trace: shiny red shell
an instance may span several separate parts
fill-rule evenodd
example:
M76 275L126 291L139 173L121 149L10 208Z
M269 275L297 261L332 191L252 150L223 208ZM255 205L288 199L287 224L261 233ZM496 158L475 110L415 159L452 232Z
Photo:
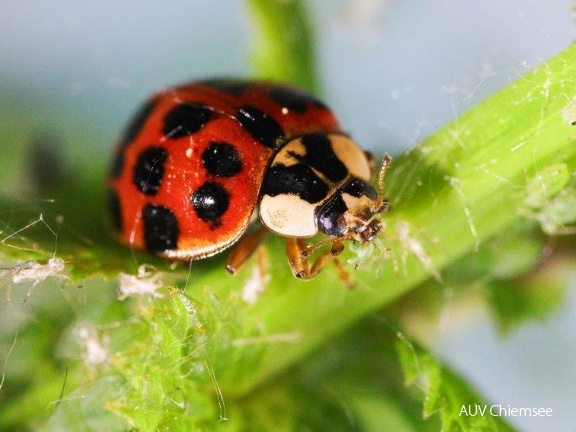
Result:
M135 248L177 259L198 259L210 256L233 244L246 231L259 200L261 184L271 158L279 147L292 137L311 132L340 132L338 121L329 109L316 99L296 89L266 82L234 80L214 80L193 83L160 92L147 101L134 118L117 144L109 178L109 203L113 228L119 240Z

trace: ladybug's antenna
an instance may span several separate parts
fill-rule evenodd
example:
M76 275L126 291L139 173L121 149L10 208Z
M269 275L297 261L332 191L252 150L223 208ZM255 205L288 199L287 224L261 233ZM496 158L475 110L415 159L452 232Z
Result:
M389 155L385 154L383 158L381 167L379 173L378 180L379 196L383 197L384 195L384 186L385 174L389 167L392 159Z

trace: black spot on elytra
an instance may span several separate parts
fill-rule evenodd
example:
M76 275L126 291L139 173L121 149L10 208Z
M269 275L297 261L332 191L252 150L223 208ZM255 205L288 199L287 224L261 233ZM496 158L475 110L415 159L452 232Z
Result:
M143 104L139 110L136 113L128 125L124 133L123 137L121 141L121 145L126 145L133 141L137 136L140 132L146 121L155 108L156 107L156 103L154 99L150 99L150 100Z
M153 195L157 194L163 179L164 171L164 165L167 155L167 153L165 149L161 147L150 147L140 153L133 172L133 182L140 191L147 195Z
M318 108L323 110L330 111L330 108L323 102L318 99L312 98L310 102L313 105Z
M209 121L215 116L214 109L206 105L191 103L184 103L176 106L167 113L164 120L163 134L172 139L188 136L198 131Z
M237 118L240 123L254 138L258 140L264 145L271 148L276 148L279 140L284 137L284 133L279 123L273 118L264 112L250 105L245 105L238 110Z
M203 152L201 156L203 165L209 174L214 176L231 177L239 173L242 169L242 164L241 157L234 145L224 142L211 142L207 148Z
M347 168L334 152L329 138L324 134L310 134L302 136L301 141L306 149L306 153L303 159L309 165L322 173L325 177L334 182L342 180L347 176L348 172Z
M264 179L261 193L273 196L284 194L298 195L302 199L310 203L315 203L325 198L328 192L328 186L305 164L300 163L291 166L287 166L279 164L269 168Z
M170 209L162 206L149 204L142 210L142 217L144 229L144 241L146 249L153 253L158 253L177 248L177 244L179 233L179 229L177 219Z
M211 223L213 227L217 227L219 224L219 219L227 210L229 206L230 200L228 192L219 183L213 182L206 182L191 195L191 202L195 211L199 218L206 222Z
M123 226L122 219L121 209L120 205L120 201L117 194L113 189L109 189L107 193L107 201L111 224L114 231L118 232L122 231Z
M121 175L124 168L125 151L129 144L136 139L150 115L156 106L155 100L151 99L142 106L132 118L124 132L118 144L118 148L110 170L110 176L113 178L117 178Z
M273 88L270 92L270 97L276 102L284 108L297 113L302 114L307 111L308 104L311 100L311 97L299 91L285 87L278 86Z
M221 91L235 96L238 96L251 86L248 81L233 79L223 79L218 79L203 81L205 82L201 83Z

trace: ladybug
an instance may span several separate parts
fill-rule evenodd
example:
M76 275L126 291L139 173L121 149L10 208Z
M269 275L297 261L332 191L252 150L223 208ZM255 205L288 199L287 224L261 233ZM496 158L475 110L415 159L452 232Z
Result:
M111 221L118 241L173 260L196 260L210 257L237 243L227 262L227 269L233 274L256 248L268 231L286 238L288 261L295 276L304 280L315 276L329 260L344 249L343 241L350 240L368 244L381 230L380 215L389 205L370 183L374 159L342 131L334 114L319 100L295 88L262 81L220 79L195 82L160 92L146 102L131 121L116 147L108 180ZM308 245L307 239L324 233L325 239ZM310 263L310 253L324 246L314 262ZM383 173L390 160L386 156L380 178L382 183ZM247 230L259 217L261 224L252 230Z

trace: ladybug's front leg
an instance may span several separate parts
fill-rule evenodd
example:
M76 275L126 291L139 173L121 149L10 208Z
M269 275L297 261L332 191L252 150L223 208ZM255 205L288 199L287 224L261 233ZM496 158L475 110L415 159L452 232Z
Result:
M294 275L298 278L306 280L312 278L318 274L330 260L336 260L335 257L341 253L343 249L343 243L339 240L333 240L330 249L325 249L321 251L311 266L309 260L310 255L318 246L318 244L309 246L306 245L305 239L301 238L286 238L286 250L290 266Z

